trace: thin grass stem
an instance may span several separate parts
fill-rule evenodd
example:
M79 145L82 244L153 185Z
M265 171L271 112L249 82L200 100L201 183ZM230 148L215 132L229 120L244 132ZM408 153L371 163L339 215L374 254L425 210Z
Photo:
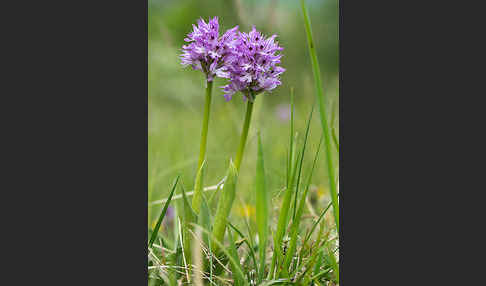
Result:
M329 180L333 211L336 227L339 234L339 215L338 196L336 188L336 184L334 171L335 171L332 160L331 151L331 136L327 121L326 108L326 104L324 98L322 86L320 70L316 53L315 46L312 35L311 23L307 11L305 0L301 0L301 4L304 18L306 34L307 35L308 45L316 88L316 96L319 104L321 124L323 129L325 154L327 165L327 169Z

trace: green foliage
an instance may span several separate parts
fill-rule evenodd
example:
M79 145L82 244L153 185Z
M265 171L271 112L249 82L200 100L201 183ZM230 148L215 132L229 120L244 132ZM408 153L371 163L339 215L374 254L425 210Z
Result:
M286 254L283 266L283 269L287 269L290 265L291 260L293 257L296 249L300 223L301 223L302 216L306 202L307 193L308 193L313 172L318 158L320 148L318 147L310 173L307 185L302 193L298 208L291 227L290 232L290 244ZM312 115L312 111L309 120L310 121ZM309 128L309 124L308 124L307 128Z
M229 1L216 0L215 5L206 5L194 0L171 1L149 0L149 130L148 147L149 171L148 176L149 222L149 285L198 285L198 274L205 285L339 285L338 237L339 229L337 171L339 150L337 51L337 0L312 2L309 11L303 2L265 1ZM227 82L218 78L208 87L200 73L181 68L177 57L185 34L198 16L205 17L219 15L223 30L237 24L245 31L254 24L268 34L276 33L285 53L281 63L287 70L282 79L283 84L270 94L262 94L251 104L237 96L230 102L225 102L219 87ZM314 101L320 115L312 117ZM312 34L310 18L318 33ZM235 158L235 165L227 163L230 158ZM306 41L310 53L304 53ZM174 195L177 186L182 192ZM202 257L203 265L198 264L198 258ZM219 183L225 184L220 188L214 187Z
M258 271L259 275L258 281L261 282L263 279L264 270L266 261L265 262L266 254L266 248L268 236L269 216L269 209L268 196L265 183L265 176L264 165L263 150L260 133L258 136L258 152L257 156L256 179L256 185L255 189L256 193L256 213L257 227L259 238L259 251L260 267Z
M327 121L327 116L326 103L322 86L320 70L317 57L315 45L312 34L311 23L307 11L305 0L301 0L302 9L305 22L305 28L307 37L309 52L310 53L312 66L315 83L317 100L319 104L321 124L324 136L326 158L330 189L333 206L333 210L336 226L339 233L339 215L338 196L336 186L335 173L331 151L331 133Z
M279 211L277 228L273 235L274 242L273 249L267 244L268 234L272 227L273 217L277 219L276 212L272 215L266 181L268 174L265 169L264 158L264 146L259 132L257 138L258 149L255 170L255 192L256 220L254 225L244 220L249 234L244 234L237 226L230 222L231 209L235 198L238 173L234 164L230 163L214 216L203 192L201 192L201 200L199 213L195 212L189 203L186 192L182 186L182 230L184 234L183 247L175 247L176 251L167 258L166 264L181 270L167 273L165 277L159 276L159 282L168 280L173 286L176 280L186 280L191 277L191 271L198 275L197 268L192 269L191 243L203 243L204 271L202 280L212 285L225 285L225 279L231 279L233 285L283 285L291 282L295 285L320 285L330 282L339 283L339 266L334 254L337 249L328 238L333 229L325 220L325 215L333 203L331 202L311 221L304 220L304 214L307 210L308 198L323 141L322 136L316 149L311 167L307 170L303 168L309 136L313 110L310 111L303 140L294 159L288 158L293 164L291 178L286 178L289 182L289 189L285 191L281 200L283 204ZM189 239L196 229L202 229L202 238L200 242ZM302 192L298 192L300 179L307 176ZM318 225L321 226L316 237L312 238ZM267 264L266 256L272 257L271 265ZM258 233L258 241L255 245L254 237ZM202 167L197 176L203 176ZM285 233L289 233L288 240L284 239ZM167 202L171 201L173 191ZM174 190L178 177L172 189ZM258 249L258 259L255 254ZM225 246L225 232L227 241ZM164 281L162 285L169 284ZM295 211L295 216L290 215ZM286 214L289 218L285 219Z
M277 261L281 261L282 257L281 249L282 241L288 220L288 215L292 198L293 184L295 177L295 173L297 169L298 165L297 166L298 161L294 159L294 145L293 134L294 118L293 114L294 110L293 93L293 89L291 89L291 110L290 129L291 131L289 135L290 139L289 154L287 160L289 163L287 175L287 185L285 191L284 197L282 203L281 211L278 219L277 228L275 233L273 237L274 247L274 253L272 259L268 278L274 277L275 269Z
M235 197L237 176L237 171L232 161L231 160L228 170L222 192L220 200L219 200L216 213L212 232L217 241L214 240L212 246L213 252L218 253L220 248L217 242L218 241L223 241L227 223L229 216L233 203Z
M165 204L161 213L154 229L151 237L149 243L149 248L151 248L157 236L162 222L164 218L176 187L179 180L180 176L177 176L172 188L168 199Z
M204 181L204 172L205 162L207 161L203 161L201 164L197 173L194 188L194 192L192 202L192 208L196 214L199 214L203 193Z
M230 244L229 247L229 252L233 262L234 259L235 263L231 263L232 267L232 272L235 273L234 282L235 280L234 286L238 286L246 284L244 282L243 271L241 270L241 266L238 261L239 261L238 253L237 252L236 248L236 244L230 229L228 229L228 236Z

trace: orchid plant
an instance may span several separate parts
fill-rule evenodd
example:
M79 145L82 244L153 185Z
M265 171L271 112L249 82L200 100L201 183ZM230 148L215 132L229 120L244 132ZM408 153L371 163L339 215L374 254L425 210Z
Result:
M220 37L218 17L214 17L206 23L203 19L199 19L197 25L193 25L193 31L189 33L185 39L189 44L182 46L181 62L183 66L189 66L204 73L207 81L206 92L206 98L198 164L192 206L195 213L199 213L202 197L202 169L205 158L212 88L212 84L215 77L219 77L229 79L229 83L222 87L226 101L231 100L235 93L241 92L243 99L248 101L239 145L237 151L233 168L232 162L227 177L233 175L235 181L242 161L251 120L254 101L257 95L266 91L271 91L281 84L280 75L286 70L278 65L283 55L276 53L284 49L275 41L276 35L267 37L253 27L251 31L247 33L238 31L238 26L229 29ZM234 198L235 183L224 188L218 204L213 231L215 238L222 241L226 227L226 219L230 213ZM186 241L187 248L190 241Z
M290 122L289 144L286 162L286 181L279 204L272 207L275 202L266 186L266 177L271 177L265 170L262 136L258 134L254 183L255 213L254 222L256 230L245 220L248 234L238 229L238 225L229 219L235 197L255 100L266 92L271 92L282 84L281 76L286 70L281 66L282 48L276 40L277 35L266 36L253 26L249 32L243 32L236 26L221 33L218 17L214 17L206 21L200 18L185 37L180 56L181 64L203 73L205 80L205 102L198 163L191 205L186 198L191 194L185 192L180 181L180 175L175 179L149 240L149 267L152 285L234 285L238 286L275 285L339 285L339 230L338 187L336 177L339 173L332 161L332 151L339 153L339 143L328 128L326 112L319 67L308 14L305 5L305 0L301 1L309 52L316 89L316 99L323 131L309 173L305 175L303 171L314 106L310 109L302 147L294 134L294 90L290 87L290 105L279 108L279 115ZM206 161L206 151L213 84L216 77L226 81L220 88L226 101L230 101L239 95L246 104L246 111L235 160L231 160L223 181L215 186L202 188ZM329 181L330 201L321 206L308 202L313 173L317 166L322 143ZM157 234L161 228L171 228L173 239ZM332 219L326 219L326 213L332 208L335 226L328 227ZM183 204L173 209L169 204L177 198ZM203 190L214 190L210 197L203 196ZM278 213L276 224L272 226L272 214ZM174 195L178 184L183 193Z

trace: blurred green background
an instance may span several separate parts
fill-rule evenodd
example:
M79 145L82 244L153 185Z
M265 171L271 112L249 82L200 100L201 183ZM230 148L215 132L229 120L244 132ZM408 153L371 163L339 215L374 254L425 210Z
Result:
M305 130L305 123L315 99L314 83L300 4L298 0L210 0L203 1L187 0L149 0L148 35L149 39L148 54L148 99L149 105L148 128L148 177L149 225L153 224L162 206L149 203L167 197L170 186L177 174L182 174L182 184L186 190L192 190L196 169L203 112L205 82L202 72L180 66L179 55L183 40L199 17L207 18L219 16L220 33L238 24L241 31L249 31L252 25L268 36L275 34L283 50L282 66L288 70L282 76L282 84L271 93L262 94L257 97L244 159L242 163L234 209L237 214L241 214L244 207L253 205L253 194L256 157L256 130L261 131L264 150L267 188L273 198L285 187L286 169L286 155L289 143L289 115L290 87L295 89L295 131L299 133L299 141L301 147ZM226 102L219 87L226 81L218 78L214 85L208 138L206 186L217 184L224 175L230 158L234 158L238 144L246 106L239 93L231 101ZM338 0L308 0L307 3L312 23L313 33L321 69L324 90L328 107L328 118L338 134L339 55L338 32ZM323 205L328 200L327 175L321 149L321 156L313 177L313 187L310 194ZM318 107L312 121L308 148L303 168L304 174L308 174L322 131L318 118ZM337 161L337 154L332 157Z

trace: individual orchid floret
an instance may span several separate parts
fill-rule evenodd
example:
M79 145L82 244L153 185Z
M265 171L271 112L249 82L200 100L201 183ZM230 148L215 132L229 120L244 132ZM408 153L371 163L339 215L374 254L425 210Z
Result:
M212 82L215 76L228 77L228 74L223 63L227 57L234 48L236 41L238 26L226 31L220 38L219 33L219 28L218 17L213 17L207 24L202 18L198 20L197 26L193 24L193 30L184 40L190 44L182 46L181 62L183 66L192 66L193 69L200 70L205 73L208 82Z
M226 100L230 100L235 92L239 91L243 93L244 97L253 100L256 95L264 91L270 91L281 84L280 75L286 70L279 65L282 55L276 53L284 49L275 42L276 34L267 38L253 27L249 33L238 32L238 36L231 54L226 56L225 62L226 70L230 83L222 87Z

